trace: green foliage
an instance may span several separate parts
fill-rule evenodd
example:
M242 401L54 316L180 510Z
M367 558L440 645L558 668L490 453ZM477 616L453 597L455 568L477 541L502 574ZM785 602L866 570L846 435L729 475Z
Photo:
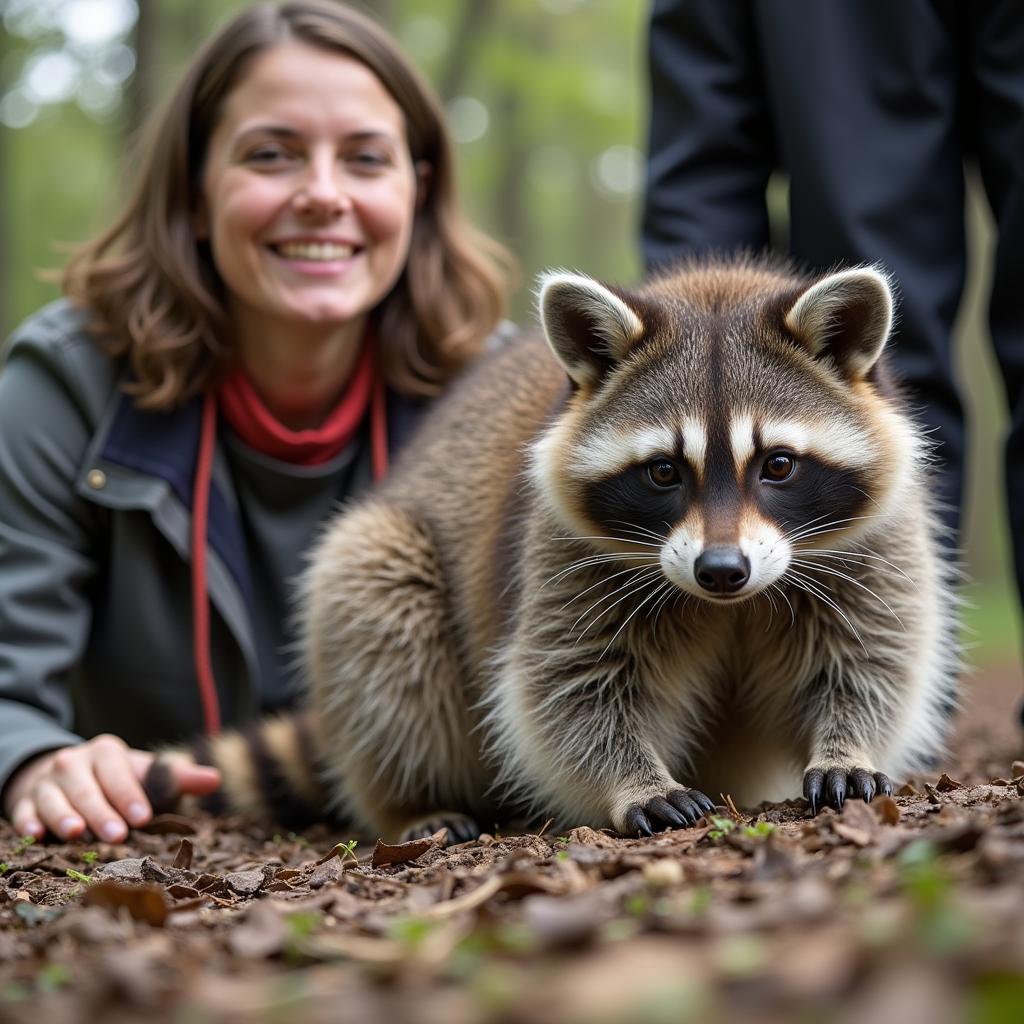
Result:
M736 828L736 824L732 819L719 816L710 816L709 820L714 828L708 834L708 838L715 840L719 840Z
M424 918L412 917L403 917L393 922L388 929L390 937L402 944L410 952L419 949L427 938L438 927L438 922Z
M968 1024L1017 1024L1024 1019L1024 975L1018 973L1002 972L981 976L975 983L970 996L966 1018Z
M920 946L933 955L944 956L969 947L977 935L978 925L972 916L957 902L954 882L932 843L922 840L909 844L898 857L901 885L915 912L915 935Z
M87 875L72 868L67 868L65 872L66 876L82 884L88 885L92 883L92 879Z

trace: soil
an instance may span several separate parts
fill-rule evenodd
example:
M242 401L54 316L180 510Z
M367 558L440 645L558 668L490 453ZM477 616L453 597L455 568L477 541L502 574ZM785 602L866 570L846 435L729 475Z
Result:
M322 828L281 835L236 820L163 816L124 843L24 844L4 825L0 842L0 1020L19 1022L306 1022L332 1021L643 1022L788 1021L862 1024L1012 1024L1024 1021L1024 752L1016 712L1022 693L1020 675L1009 669L977 678L945 773L910 780L898 795L809 817L803 800L765 806L743 814L730 807L696 827L639 841L585 828L531 835L490 835L449 848L438 838L397 847L357 845Z

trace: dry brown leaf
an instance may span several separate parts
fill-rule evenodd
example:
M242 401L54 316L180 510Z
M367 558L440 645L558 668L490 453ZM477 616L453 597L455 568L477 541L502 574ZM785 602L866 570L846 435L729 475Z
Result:
M943 772L935 786L936 790L940 792L947 792L963 788L962 784L954 780L947 774Z
M389 845L378 839L374 848L371 861L371 866L376 868L381 866L406 863L414 861L437 845L432 838L425 838L394 845Z
M182 870L189 870L192 864L194 848L192 842L186 838L182 838L173 862L171 867Z
M92 883L85 891L82 902L87 906L100 906L116 912L119 908L124 907L134 919L144 921L156 927L163 926L169 913L163 889L154 884L128 885L114 880L102 879Z
M196 825L191 819L178 815L168 813L154 816L148 824L142 827L141 831L158 835L175 834L188 836L196 833Z
M915 797L920 795L920 791L915 786L908 782L901 786L897 792L897 795L902 796L908 796Z
M235 954L247 959L260 959L276 955L282 952L288 939L288 928L280 908L274 902L262 900L253 903L245 914L241 922L228 934L227 947Z
M899 822L901 815L900 809L892 797L883 794L875 797L870 806L879 822L888 826L894 826Z

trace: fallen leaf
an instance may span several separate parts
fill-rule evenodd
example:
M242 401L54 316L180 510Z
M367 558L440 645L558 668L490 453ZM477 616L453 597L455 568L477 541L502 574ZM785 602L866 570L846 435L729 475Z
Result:
M188 818L178 815L168 813L154 816L148 824L140 830L151 834L164 835L168 834L193 835L196 831L196 824Z
M962 784L950 778L948 774L943 773L940 777L935 787L938 792L947 792L963 788Z
M897 792L897 795L904 796L910 796L912 797L920 795L920 791L909 782L902 785Z
M193 844L188 838L182 838L177 852L174 859L172 866L177 869L188 870L191 866L193 858Z
M168 911L163 889L153 884L129 885L113 880L104 879L95 882L86 889L82 901L85 906L100 906L116 912L119 908L124 907L134 919L144 921L156 927L164 926Z
M378 839L374 848L371 861L371 866L376 867L407 863L415 860L430 850L436 848L436 842L431 838L425 838L394 845L389 845Z
M288 927L281 911L272 901L262 900L252 904L239 924L227 936L227 946L234 954L249 959L262 959L282 953L288 938Z
M893 826L899 822L901 815L900 809L893 798L884 794L875 797L870 806L878 821L884 825Z

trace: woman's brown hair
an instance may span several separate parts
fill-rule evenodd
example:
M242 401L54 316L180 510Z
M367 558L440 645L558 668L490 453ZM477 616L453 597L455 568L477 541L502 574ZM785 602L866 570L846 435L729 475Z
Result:
M432 90L387 33L368 18L333 0L297 0L254 6L243 11L207 43L187 71L143 143L137 183L123 213L110 228L76 252L63 274L64 293L91 313L90 328L114 356L127 356L135 379L129 386L143 407L168 408L212 385L231 357L230 330L220 282L206 244L197 240L193 224L207 147L225 100L256 54L294 39L351 57L369 67L403 110L412 160L430 165L428 187L417 211L406 269L374 313L379 358L387 384L406 394L432 395L471 357L504 311L504 273L511 264L503 249L464 221L456 202L452 148L439 102Z

